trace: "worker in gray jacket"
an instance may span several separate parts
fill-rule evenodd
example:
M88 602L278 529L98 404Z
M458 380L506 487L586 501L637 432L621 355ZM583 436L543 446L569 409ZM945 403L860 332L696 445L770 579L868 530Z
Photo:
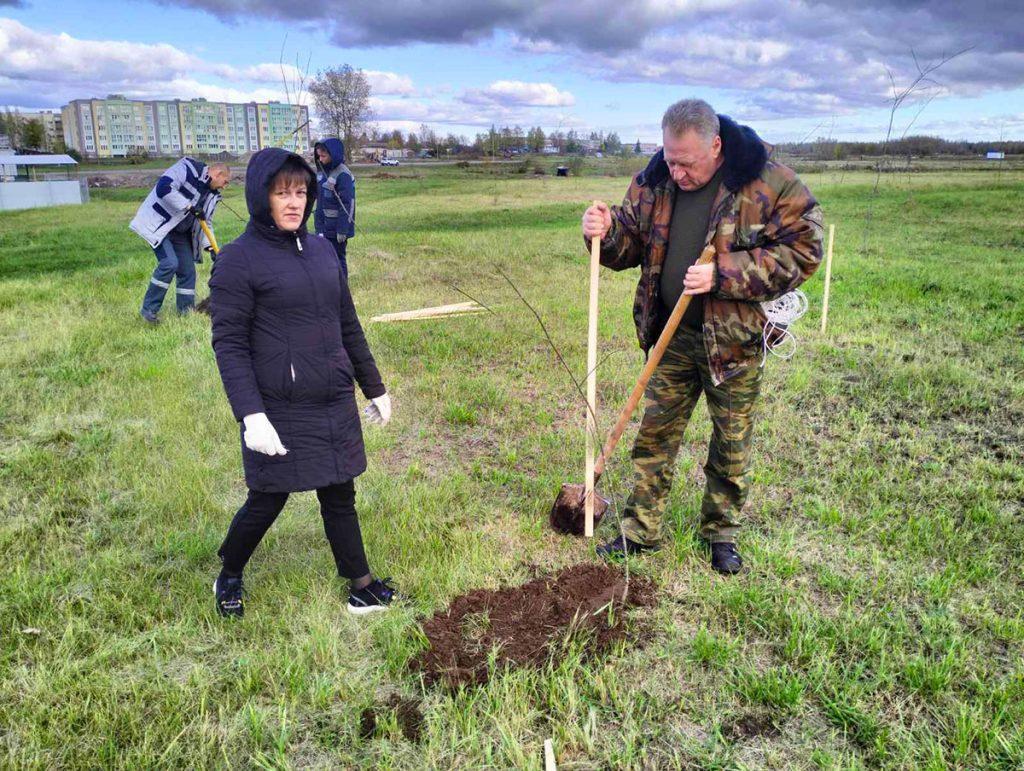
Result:
M355 234L355 179L350 169L344 162L345 152L344 143L339 138L326 138L316 143L314 149L317 170L318 196L314 224L316 233L329 241L334 249L343 273L348 278L347 243Z
M150 325L159 323L158 314L172 279L176 280L176 304L179 315L191 311L195 305L196 262L202 262L202 250L210 246L199 220L211 220L220 198L220 191L230 182L230 168L224 163L206 164L185 156L165 171L138 210L130 225L131 229L142 237L153 248L157 262L144 297L140 314Z

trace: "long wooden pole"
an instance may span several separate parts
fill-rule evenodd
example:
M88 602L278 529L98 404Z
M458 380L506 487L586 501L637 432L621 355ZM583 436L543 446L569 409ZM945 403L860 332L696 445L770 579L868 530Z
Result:
M821 325L821 333L825 333L826 329L829 303L830 294L831 274L835 225L830 223L829 228L829 235L827 249L825 280L823 299Z
M586 464L585 509L585 537L592 538L594 533L595 500L594 495L596 479L595 474L595 448L597 432L596 419L596 389L598 301L600 255L600 238L592 238L591 246L588 328L587 369Z

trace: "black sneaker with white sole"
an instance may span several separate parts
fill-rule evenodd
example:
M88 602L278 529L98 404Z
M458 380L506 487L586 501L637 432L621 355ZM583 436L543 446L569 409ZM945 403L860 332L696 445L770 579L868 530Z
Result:
M390 578L375 579L363 589L350 589L348 604L348 612L358 615L367 614L374 612L387 610L391 603L396 597L395 587L390 584Z
M711 554L711 563L714 570L720 573L728 575L733 575L739 573L743 566L743 561L735 545L731 543L718 542L710 544Z
M243 581L241 576L233 577L220 574L214 582L213 588L217 610L222 617L233 617L240 618L244 616L243 589Z

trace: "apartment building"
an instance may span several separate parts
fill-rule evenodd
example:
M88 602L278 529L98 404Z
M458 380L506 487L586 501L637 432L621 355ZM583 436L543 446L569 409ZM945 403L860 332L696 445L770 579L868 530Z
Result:
M226 153L238 155L271 146L287 147L301 153L311 148L308 108L272 102L243 104L208 101L204 99L140 101L112 95L104 99L75 99L62 109L64 139L67 147L78 150L84 157L101 158L122 157L140 147L152 155L213 154Z
M41 148L49 152L64 152L62 119L62 115L59 111L47 110L23 112L18 114L22 121L38 120L44 129L44 141Z

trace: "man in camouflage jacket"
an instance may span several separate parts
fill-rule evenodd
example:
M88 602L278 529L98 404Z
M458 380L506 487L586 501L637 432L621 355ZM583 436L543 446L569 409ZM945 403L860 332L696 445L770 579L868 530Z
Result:
M595 204L583 216L584 239L601 236L601 264L614 270L641 267L633 311L640 347L646 352L654 345L679 294L691 295L692 308L672 340L647 388L645 412L633 452L636 484L625 509L622 535L598 549L604 557L657 548L676 458L686 424L702 391L706 395L713 426L707 465L700 534L710 544L713 567L723 573L737 573L743 565L735 544L740 512L747 497L753 422L761 384L765 315L760 304L793 290L814 273L822 257L822 214L816 200L791 169L770 159L770 149L751 129L718 115L701 100L684 100L670 107L663 118L663 147L633 180L620 207ZM694 265L702 248L713 243L716 257L710 265Z

